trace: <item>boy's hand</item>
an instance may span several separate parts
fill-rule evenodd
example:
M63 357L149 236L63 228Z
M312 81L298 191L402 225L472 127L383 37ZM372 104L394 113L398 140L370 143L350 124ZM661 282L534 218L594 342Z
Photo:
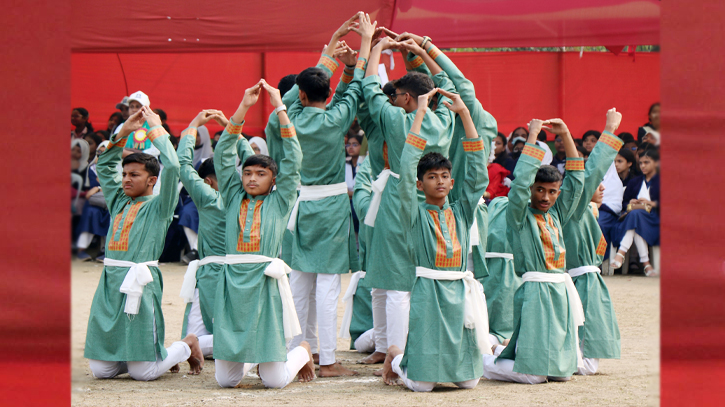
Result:
M383 31L386 35L387 36L395 40L399 35L385 27L381 27Z
M261 79L258 83L251 87L245 90L244 96L240 106L248 110L252 106L257 103L264 81L265 80Z
M529 130L529 134L534 134L538 135L538 134L541 130L545 122L541 120L537 119L533 119L529 122L528 126Z
M438 88L437 91L444 96L452 101L452 103L443 100L443 104L450 110L460 115L470 112L466 106L463 102L459 94L452 93L442 89Z
M401 47L409 52L419 56L423 55L425 52L414 39L410 38L398 43Z
M375 46L375 48L377 48L381 50L381 51L384 50L401 46L401 45L393 40L389 37L384 37L380 39L380 40Z
M565 123L561 119L555 118L557 119L550 119L544 122L541 128L542 128L557 135L561 135L563 137L567 137L565 136L571 137L570 133ZM538 131L536 134L538 135Z
M350 47L342 40L342 45L341 50L338 54L337 57L341 62L347 66L355 66L357 62L357 55L359 54Z
M395 40L399 42L401 42L410 39L414 40L419 47L421 45L423 41L423 37L417 35L412 33L404 32L396 37Z
M270 97L270 101L273 107L277 108L283 105L282 99L279 90L275 88L270 85L265 81L263 81L263 87L268 93Z
M211 109L207 110L206 109L208 119L214 120L216 122L223 127L226 127L229 123L229 122L224 114L221 110Z
M196 117L194 118L190 124L190 127L198 127L208 122L211 118L209 114L210 110L205 109L198 113Z
M418 109L422 109L420 108L426 109L428 106L430 99L441 89L437 88L433 88L431 91L425 94L418 96Z
M145 120L148 124L149 128L154 128L152 127L160 126L162 123L159 115L154 112L151 108L147 106L143 106L141 111Z
M339 39L345 36L351 31L357 31L353 28L357 28L359 24L355 21L359 20L364 13L361 11L354 15L342 24L336 31L333 35L333 38Z
M128 135L142 127L145 121L143 114L143 108L134 114L129 117L124 123L123 127L119 132L119 139Z
M377 21L371 22L369 14L360 12L358 13L359 19L357 27L353 26L354 27L349 28L362 36L372 39L376 31Z
M622 114L616 111L616 108L612 108L607 111L606 116L606 120L605 131L612 133L616 131L620 124L622 119Z

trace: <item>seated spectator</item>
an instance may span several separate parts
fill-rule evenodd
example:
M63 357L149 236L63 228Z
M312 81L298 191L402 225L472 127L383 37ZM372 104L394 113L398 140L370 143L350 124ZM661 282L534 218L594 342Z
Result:
M515 167L516 162L512 159L506 149L507 140L504 134L498 132L497 136L494 139L494 145L493 150L495 157L493 162L501 166L510 172L508 179L513 179L513 170Z
M582 146L587 152L586 156L588 156L598 141L601 135L599 131L594 130L586 131L582 137Z
M517 137L524 138L522 139L527 140L528 136L528 129L524 127L517 127L508 137L507 151L511 153L512 152L514 147L513 142Z
M623 186L626 186L630 180L634 178L636 175L633 168L636 164L635 154L630 150L623 147L619 152L615 159L614 163L617 171L617 173L622 182Z
M612 163L603 178L602 184L605 188L603 196L602 204L599 209L599 214L598 223L607 244L604 258L608 260L610 247L622 208L622 204L624 187L618 175L615 163Z
M100 130L95 132L95 133L101 140L101 142L110 140L110 135L112 134L108 131L104 130Z
M95 160L97 147L101 144L103 140L99 137L96 131L95 133L89 133L85 135L84 140L88 143L89 149L89 161L88 163L89 165Z
M210 135L207 127L202 125L197 128L197 135L196 142L193 155L192 163L195 169L198 169L202 162L203 161L213 156L213 148L212 150Z
M348 133L347 136L348 141L345 145L346 152L347 154L345 166L345 181L347 185L348 193L352 210L353 222L354 229L356 234L359 232L359 221L352 204L352 198L359 162L359 158L360 150L363 138L361 135Z
M635 140L631 133L625 132L621 132L618 136L623 142L625 146L626 144L634 142L635 147L638 143Z
M483 196L487 203L497 197L503 196L507 196L510 189L510 181L507 177L511 174L511 172L499 164L495 162L495 157L496 143L494 140L487 168L489 178L489 182ZM500 141L499 135L495 139ZM502 137L505 137L500 133L498 134ZM503 144L501 144L501 149L503 149Z
M88 177L90 189L86 192L86 201L83 207L79 222L76 228L77 242L76 247L78 248L77 259L84 261L90 261L92 258L86 251L97 236L101 240L100 247L100 254L96 257L96 261L102 262L104 258L104 245L102 241L107 234L110 221L110 216L95 168L97 160L96 155L93 162L88 168ZM97 149L97 155L99 155L106 149L110 141L103 141Z
M113 112L109 118L108 122L107 131L109 134L113 134L114 130L122 123L125 121L121 112ZM128 112L128 108L126 105L126 109Z
M512 147L512 151L511 156L514 161L517 162L521 154L526 143L526 139L522 137L518 136L513 138L511 145Z
M547 138L547 133L542 129L537 136L537 142L536 142L538 146L545 150L545 154L542 160L542 165L550 165L553 159L553 155L551 150L547 143L546 144Z
M80 107L72 110L71 117L71 123L75 128L71 131L71 135L72 139L82 139L86 134L94 132L93 126L89 121L89 112L84 108Z
M72 139L71 146L71 172L85 177L85 171L88 165L90 152L89 145L84 139L80 138Z
M249 140L250 146L256 154L260 154L262 155L269 156L267 144L265 140L260 137L253 137Z
M659 211L659 194L660 182L658 173L659 153L657 149L651 148L643 153L640 159L640 167L643 175L634 178L629 182L624 193L622 203L627 212L617 226L614 243L620 247L612 265L615 269L621 267L625 255L633 243L637 246L640 261L644 266L644 271L647 276L653 276L658 275L658 271L651 265L648 253L649 245L659 245L659 229L660 224Z
M580 158L584 158L585 162L587 160L589 155L590 151L588 151L582 146L577 145L576 147L577 147L578 154Z
M645 137L647 134L651 134L658 142L654 144L659 144L660 136L659 132L660 128L660 103L656 102L650 106L648 116L649 121L638 129L637 141L640 143L646 142Z
M115 108L119 110L122 116L122 121L119 123L122 123L126 121L130 115L131 113L129 109L129 98L128 96L124 96L122 100L122 101L117 104L116 104ZM111 133L115 135L115 132Z
M212 148L215 148L216 144L219 140L223 132L223 130L220 130L214 134L214 136L212 140Z
M557 168L562 175L563 175L565 171L566 155L565 148L562 140L560 135L556 135L555 142L554 144L556 153L554 155L552 160L551 165Z

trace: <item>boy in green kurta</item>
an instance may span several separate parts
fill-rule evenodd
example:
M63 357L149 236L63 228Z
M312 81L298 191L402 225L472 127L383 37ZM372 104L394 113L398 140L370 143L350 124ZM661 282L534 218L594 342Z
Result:
M89 360L90 368L96 378L111 378L127 372L136 380L154 380L170 369L177 372L179 362L188 360L191 368L190 374L198 374L203 364L203 357L196 335L190 334L181 341L175 342L168 348L164 348L164 321L161 303L163 284L157 260L163 250L166 233L178 200L179 163L167 132L161 127L160 118L147 107L143 107L126 121L122 130L114 137L106 150L98 157L97 172L113 222L107 236L104 267L91 307L84 354ZM142 153L132 154L123 159L123 174L117 171L128 135L145 124L149 125L148 137L160 152L165 166L162 176L163 180L159 195L152 195L159 173L159 164L155 157Z
M182 329L182 338L187 332L194 333L198 338L205 357L213 354L213 319L214 301L218 280L224 268L225 244L225 209L219 192L218 181L215 172L213 158L209 158L200 165L198 172L194 169L192 160L196 141L197 129L213 118L225 126L227 121L219 110L205 110L200 112L187 129L182 132L177 152L181 169L180 179L198 209L199 215L198 250L200 259L191 262L186 273L180 294L187 304Z
M301 326L306 328L309 311L309 301L314 291L320 344L319 359L321 377L328 377L358 374L336 362L335 353L337 342L337 309L341 286L341 274L359 270L354 245L354 231L345 177L344 136L354 119L362 94L360 82L375 26L366 14L358 13L342 25L333 35L320 60L321 67L307 68L296 77L297 86L288 92L294 99L289 109L289 116L299 135L303 158L300 193L289 220L288 229L293 233L290 283ZM342 97L328 108L325 103L330 93L329 80L338 64L332 57L339 38L353 29L362 35L362 45L355 71ZM294 339L290 346L294 346L301 337ZM355 27L355 19L359 27Z
M529 125L529 138L515 169L516 179L512 182L506 216L507 236L515 255L514 262L516 273L522 276L523 283L514 295L514 331L507 347L496 345L494 355L484 355L484 378L533 384L551 380L567 380L576 371L580 360L576 328L583 323L583 313L576 289L565 269L566 252L563 237L563 228L570 220L581 195L583 183L584 162L578 155L574 142L564 122L559 119L544 121L533 119ZM551 125L543 128L561 136L564 141L567 155L566 169L567 175L562 185L560 172L555 168L547 165L539 167L545 151L536 145L536 137L544 125Z
M564 239L567 247L566 258L567 271L575 284L584 309L585 321L578 331L584 366L578 369L578 373L586 375L597 373L600 358L616 359L620 358L620 336L616 316L606 284L601 276L599 267L602 263L607 244L597 221L598 213L598 206L602 201L604 188L600 184L607 170L614 160L623 143L614 133L621 122L621 114L613 108L607 112L606 127L585 164L585 181L582 195L570 222L564 226Z
M286 353L286 341L300 333L284 262L275 257L279 252L285 225L295 201L302 157L295 131L286 114L279 92L262 80L247 90L237 111L231 118L217 145L214 161L220 191L226 212L226 255L224 271L217 286L214 311L214 352L217 383L223 387L235 387L255 364L259 364L259 374L265 387L283 388L292 381L299 372L302 381L314 380L314 367L309 346L306 342ZM277 176L277 166L270 157L255 154L241 133L246 113L258 100L262 87L269 93L272 104L280 118L280 129L285 149L283 164L285 171ZM241 143L242 181L235 168L237 143Z
M474 219L475 208L487 185L488 177L484 155L484 141L478 135L468 110L460 96L434 88L434 92L419 96L419 107L401 158L401 178L398 190L401 202L400 215L402 225L406 227L415 250L416 278L411 294L409 334L404 353L394 344L388 350L383 371L384 382L391 385L399 375L407 387L415 391L431 391L438 382L452 382L461 388L474 388L482 375L481 353L490 353L488 341L487 313L482 288L470 271L466 271L467 248L469 243L469 231ZM455 182L451 177L451 163L439 153L429 153L421 159L426 143L425 134L417 134L426 113L428 99L437 90L453 102L444 101L445 107L461 116L467 137L461 146L468 155L471 167L466 173L461 199L449 205L447 197ZM425 193L426 201L418 204L416 187Z
M367 269L366 280L373 289L373 317L376 332L385 330L386 346L395 345L403 349L407 337L408 313L410 306L410 291L415 280L414 259L407 235L409 231L401 226L399 212L401 204L397 191L401 166L401 157L407 135L413 122L418 106L418 96L428 93L436 86L449 92L456 91L444 71L432 78L418 72L411 72L394 82L395 93L390 97L382 92L377 72L380 55L383 50L401 46L389 37L385 37L372 49L363 84L363 92L370 117L383 134L390 172L387 182L382 186L377 211L371 207L365 218L365 224L374 227L372 236L367 247L366 264ZM426 135L427 141L424 153L435 152L447 156L453 135L454 112L441 108L423 118L420 131ZM376 343L376 352L365 362L376 363L384 360L380 345ZM440 95L439 104L447 99ZM376 333L376 341L381 340Z

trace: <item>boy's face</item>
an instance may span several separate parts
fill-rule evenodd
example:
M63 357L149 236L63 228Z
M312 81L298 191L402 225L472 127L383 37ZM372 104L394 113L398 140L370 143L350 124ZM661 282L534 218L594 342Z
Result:
M535 182L531 188L531 206L536 209L541 211L546 212L554 205L560 193L561 181L556 182Z
M258 165L251 165L243 168L242 179L243 187L248 194L252 196L265 195L269 193L273 185L275 185L276 178L269 169Z
M454 184L454 181L449 170L444 168L434 169L426 171L423 177L423 181L417 180L417 188L425 193L426 198L439 199L445 198L448 195Z
M157 176L151 176L144 165L140 163L129 163L124 165L122 175L123 175L122 184L124 193L131 198L135 198L141 196L146 195L148 190L154 186L157 181Z

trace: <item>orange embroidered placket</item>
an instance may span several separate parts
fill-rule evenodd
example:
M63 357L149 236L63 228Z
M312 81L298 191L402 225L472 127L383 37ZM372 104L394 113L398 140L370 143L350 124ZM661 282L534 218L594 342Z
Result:
M128 250L130 230L141 207L146 202L136 202L134 203L128 202L126 208L114 218L113 231L114 231L112 240L108 244L108 250L115 251L126 251Z

